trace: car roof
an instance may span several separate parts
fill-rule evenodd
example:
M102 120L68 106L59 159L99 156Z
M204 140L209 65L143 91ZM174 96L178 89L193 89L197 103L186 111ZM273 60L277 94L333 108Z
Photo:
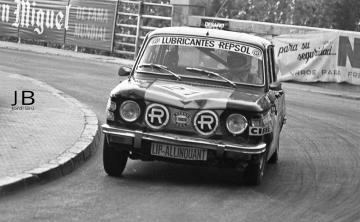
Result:
M234 41L238 41L248 43L264 48L271 44L271 42L263 38L254 35L243 33L224 30L212 29L201 28L193 27L167 27L163 28L160 28L155 30L150 33L149 34L150 37L154 35L164 34L177 35L183 35L200 36L216 38L225 39Z

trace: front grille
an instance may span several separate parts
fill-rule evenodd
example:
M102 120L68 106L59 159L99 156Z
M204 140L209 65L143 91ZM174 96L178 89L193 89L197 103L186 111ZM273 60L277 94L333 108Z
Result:
M193 119L196 113L196 110L182 110L174 108L170 108L170 119L169 123L166 128L170 131L185 132L192 133L196 133L196 132L193 126ZM185 123L184 124L185 120L180 121L182 116L188 118L187 122Z

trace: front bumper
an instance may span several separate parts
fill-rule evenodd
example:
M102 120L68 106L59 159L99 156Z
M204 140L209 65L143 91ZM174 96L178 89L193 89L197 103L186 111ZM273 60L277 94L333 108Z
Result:
M243 144L239 144L227 142L220 140L213 140L209 139L197 138L175 134L160 132L145 132L137 130L133 130L125 129L117 127L113 127L107 124L102 124L102 130L109 142L133 146L134 150L142 148L142 142L155 142L169 144L186 146L198 148L202 148L210 150L214 150L218 156L222 155L226 152L231 153L235 153L252 155L256 155L265 153L266 149L266 143L262 142L256 145Z

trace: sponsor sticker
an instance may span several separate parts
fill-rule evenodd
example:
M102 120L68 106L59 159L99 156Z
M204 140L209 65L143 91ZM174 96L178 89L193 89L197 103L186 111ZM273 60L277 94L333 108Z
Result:
M194 118L194 124L196 131L200 134L204 136L209 136L213 134L216 130L218 126L218 122L219 122L218 118L215 112L208 110L204 110L197 113Z
M229 21L220 20L210 19L203 19L205 18L201 19L201 24L200 26L204 28L213 29L228 30L229 28Z
M160 104L152 104L148 106L145 112L145 121L148 126L154 129L160 129L162 128L168 123L169 119L169 113L166 107Z
M155 37L150 41L149 45L176 45L194 47L210 48L223 50L228 51L235 52L251 56L256 58L262 60L262 51L255 47L248 45L243 44L239 42L235 42L224 40L218 40L207 38L196 37L176 36L168 36L164 37Z
M177 126L182 127L186 127L190 125L190 122L191 118L190 114L189 114L185 112L177 112L173 114L173 121Z
M256 136L261 136L272 132L272 128L269 126L267 127L250 127L249 130L249 135Z

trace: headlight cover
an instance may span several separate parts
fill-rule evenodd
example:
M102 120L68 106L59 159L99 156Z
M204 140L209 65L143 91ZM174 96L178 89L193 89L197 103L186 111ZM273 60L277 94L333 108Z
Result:
M119 110L121 118L126 121L129 122L133 122L137 120L139 118L140 114L140 107L135 101L129 100L125 100L121 105Z
M240 134L244 132L248 125L248 121L247 120L243 115L239 114L232 114L228 116L226 122L226 127L229 132L234 135L236 135Z

